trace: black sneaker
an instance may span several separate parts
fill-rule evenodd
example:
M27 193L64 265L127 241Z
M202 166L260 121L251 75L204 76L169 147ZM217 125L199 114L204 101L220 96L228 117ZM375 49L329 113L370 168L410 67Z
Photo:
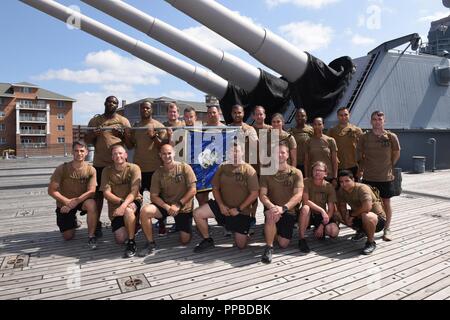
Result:
M371 254L376 248L376 244L374 240L373 242L366 242L366 243L362 251L362 254L367 255Z
M102 223L99 221L97 224L95 232L95 237L99 238L103 237L102 227Z
M139 249L138 256L140 257L144 257L153 253L154 250L156 245L154 241L150 242L147 242L144 248L140 250Z
M95 250L97 247L97 240L95 236L93 237L89 237L88 243L88 247L93 250Z
M300 239L298 242L298 244L299 250L303 253L309 253L311 251L305 239Z
M352 236L351 241L357 242L365 238L366 236L365 232L363 231L357 231L353 237Z
M273 251L273 247L267 246L266 247L263 254L261 258L261 262L266 264L270 264L272 260Z
M130 258L136 255L137 248L136 244L134 240L128 240L126 245L126 249L123 256L125 258Z
M194 249L195 254L196 253L199 253L214 247L214 240L211 238L205 238L207 239L203 239L199 244L198 243Z

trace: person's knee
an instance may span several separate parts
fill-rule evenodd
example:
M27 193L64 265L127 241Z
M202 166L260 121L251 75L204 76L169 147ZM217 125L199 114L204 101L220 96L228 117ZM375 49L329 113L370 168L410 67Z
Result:
M310 215L310 211L311 211L309 206L308 205L304 205L304 207L303 205L300 211L300 215L301 217L308 216Z
M339 229L336 224L332 223L326 226L326 233L329 237L334 238L336 238L337 237L339 233Z
M154 205L148 204L146 205L145 205L141 208L140 213L141 219L145 219L145 218L149 219L150 218L154 218L156 215L156 208Z
M284 249L288 247L290 242L290 240L289 239L281 238L282 239L278 239L278 243L280 248Z
M125 227L123 227L118 230L117 229L114 233L115 242L118 244L124 244L128 237L127 231L126 233Z
M182 246L183 244L183 246L189 244L190 240L191 242L191 238L192 238L190 233L188 233L180 231L180 236L179 240Z
M66 241L72 240L74 238L75 232L73 229L71 230L69 230L62 233L63 239Z

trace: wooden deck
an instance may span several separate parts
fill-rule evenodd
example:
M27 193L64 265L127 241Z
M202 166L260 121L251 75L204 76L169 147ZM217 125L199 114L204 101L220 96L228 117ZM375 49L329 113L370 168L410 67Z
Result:
M99 242L99 248L93 252L86 247L87 235L85 219L74 241L64 242L56 225L53 200L47 196L46 187L50 175L56 165L70 159L46 159L0 160L0 299L159 299L196 299L256 299L260 300L297 299L450 299L450 170L416 175L403 174L404 195L393 199L394 214L392 229L395 241L383 242L377 233L377 250L370 256L359 255L364 242L354 243L349 240L354 231L344 226L338 239L321 241L309 240L312 252L305 256L297 250L297 234L287 250L276 249L272 265L260 264L260 257L264 246L262 234L262 213L258 213L258 225L248 248L241 251L232 246L232 240L223 236L223 229L214 225L211 229L217 247L204 254L195 254L191 251L199 239L197 233L189 246L180 248L177 241L177 234L156 238L158 249L154 255L144 258L121 259L124 248L115 244L108 226ZM137 237L138 245L145 241L141 232ZM107 216L105 211L101 219L105 222Z

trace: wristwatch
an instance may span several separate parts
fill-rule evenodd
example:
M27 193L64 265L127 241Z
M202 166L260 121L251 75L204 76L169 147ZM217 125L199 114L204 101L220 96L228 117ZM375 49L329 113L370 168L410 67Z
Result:
M182 200L178 201L178 203L177 203L180 208L182 208L184 204L180 201Z
M118 205L122 205L125 201L122 199L120 199L120 204Z
M236 209L238 213L242 213L242 211L239 206L237 207L236 208Z
M282 213L286 213L288 210L288 208L285 204L282 208Z

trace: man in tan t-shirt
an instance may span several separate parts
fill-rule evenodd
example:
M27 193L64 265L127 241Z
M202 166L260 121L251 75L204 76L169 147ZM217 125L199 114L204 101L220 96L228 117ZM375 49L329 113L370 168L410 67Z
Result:
M314 131L312 127L306 123L307 121L307 116L306 112L303 108L299 108L296 112L296 117L295 115L296 123L296 127L292 128L288 131L294 138L297 144L297 168L301 170L303 175L306 177L304 167L304 161L306 150L306 143L314 133Z
M304 181L304 186L302 202L303 203L298 220L299 226L299 248L301 252L306 253L311 252L305 238L305 233L308 226L314 225L314 234L317 239L323 239L326 235L332 238L336 238L339 233L339 228L334 218L336 199L336 194L335 189L330 182L324 181L327 174L327 168L325 164L319 161L313 164L312 169L312 178L306 178Z
M257 158L257 164L252 164L256 171L259 177L260 174L261 158L261 152L263 157L266 156L271 156L271 149L267 150L268 144L261 146L260 133L267 135L264 137L265 141L270 141L270 137L269 137L271 126L265 123L266 115L265 108L259 105L254 108L252 113L252 117L254 121L253 127L257 134L258 139Z
M349 122L350 115L349 111L346 107L342 107L337 110L337 115L339 123L334 127L328 130L327 135L335 139L338 148L337 155L339 161L338 170L349 170L353 172L354 177L358 177L359 171L357 161L357 147L358 141L363 132L360 128L354 125Z
M337 154L338 149L335 141L333 138L323 134L324 124L322 118L318 117L313 120L314 135L306 142L305 167L305 172L307 177L311 177L311 165L317 161L321 161L325 163L328 169L328 174L326 178L327 182L332 182L334 186L337 186L338 161Z
M261 259L262 263L271 263L273 252L273 244L276 234L278 243L281 248L286 248L289 244L293 234L293 229L296 221L303 190L303 177L300 170L288 164L289 152L289 147L285 144L280 144L278 157L279 165L278 172L274 175L261 175L260 180L260 190L259 197L266 210L265 213L266 220L264 228L266 247Z
M173 148L169 143L161 147L160 154L163 164L163 166L156 170L152 178L151 189L150 191L152 204L148 204L144 205L140 212L141 225L148 243L138 254L142 257L151 254L155 246L152 227L152 218L163 219L172 216L175 221L177 229L180 233L180 241L182 245L186 245L190 242L192 234L192 221L193 201L196 191L196 178L192 169L188 164L175 161Z
M96 184L96 170L85 161L87 154L87 147L83 142L75 141L73 144L73 161L58 166L51 177L47 193L57 201L57 207L55 211L57 215L57 224L65 240L71 240L74 236L77 225L76 212L80 210L82 215L87 213L88 235L89 237L88 244L91 249L97 248L97 240L95 236L95 230L98 218L94 199Z
M164 128L164 125L158 121L152 118L153 111L151 102L146 100L142 101L140 104L140 112L141 120L132 126L140 128L145 127L149 129L147 130L140 129L134 130L127 128L125 130L125 143L128 149L135 148L133 162L139 166L141 170L141 185L140 194L143 195L145 190L150 190L152 175L162 164L159 155L159 149L162 145L162 142L165 138L165 130L154 130Z
M384 231L383 240L388 241L392 240L390 226L392 215L392 210L390 198L394 196L395 192L394 187L394 176L393 174L394 166L400 157L400 144L397 135L384 129L385 118L383 112L379 111L375 111L371 115L372 130L367 132L361 136L358 145L360 164L363 180L362 182L378 189L381 197L386 214L386 223Z
M102 171L105 167L113 164L111 157L111 152L110 147L115 144L124 142L124 134L122 130L123 129L130 126L128 119L116 113L118 106L118 99L114 96L108 96L104 103L105 108L103 114L94 116L89 122L88 126L97 128L95 130L88 130L85 138L86 144L94 144L95 150L93 164L97 174L97 187L95 197L99 220L103 208L103 193L99 190L101 183ZM97 226L96 232L97 238L102 235L100 219ZM102 130L105 128L109 128L113 130Z
M122 145L118 144L111 147L112 157L114 164L105 168L102 173L102 182L100 190L103 191L105 197L108 202L108 212L116 243L122 244L126 241L126 249L123 258L133 257L136 253L135 233L138 222L138 216L140 208L142 204L142 197L139 192L141 181L141 172L139 166L127 162L127 153L125 149Z
M379 231L383 230L386 220L386 216L381 203L369 186L355 182L351 171L344 170L339 173L339 182L340 188L337 193L338 207L340 213L346 225L360 232L364 232L367 236L367 241L363 249L362 253L366 255L371 254L376 248L376 244L374 240L374 234ZM347 205L352 209L347 211Z
M246 247L248 241L248 237L251 221L252 206L257 198L259 187L257 175L253 167L243 161L243 151L241 145L237 144L231 146L228 150L229 161L220 165L212 180L214 200L210 200L205 204L194 210L194 217L198 230L204 239L194 248L194 252L199 253L214 247L214 240L209 236L208 225L208 218L215 218L218 224L224 226L228 230L234 233L234 240L238 248L242 249Z

